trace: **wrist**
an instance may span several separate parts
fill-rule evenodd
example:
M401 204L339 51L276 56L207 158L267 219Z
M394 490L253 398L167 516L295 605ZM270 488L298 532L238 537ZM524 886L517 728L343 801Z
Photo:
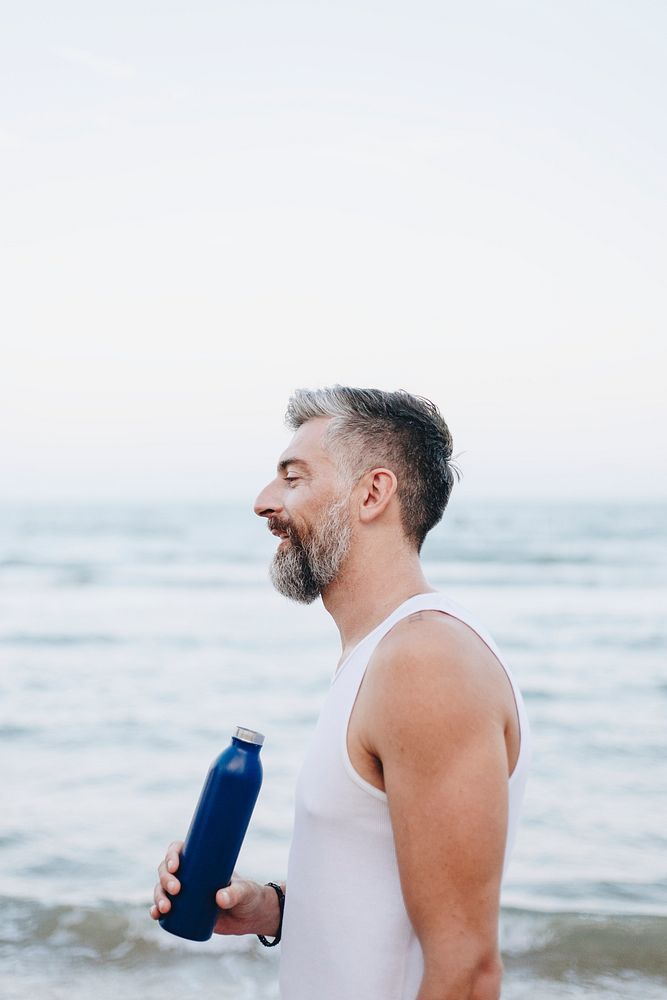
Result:
M281 921L281 916L280 905L277 893L269 884L262 886L263 897L262 918L262 929L260 933L268 937L276 937Z
M284 884L270 883L263 887L264 899L262 911L263 919L263 930L257 934L263 944L268 947L278 944L281 935L284 903L284 897L285 888ZM273 941L267 941L266 938L273 938Z

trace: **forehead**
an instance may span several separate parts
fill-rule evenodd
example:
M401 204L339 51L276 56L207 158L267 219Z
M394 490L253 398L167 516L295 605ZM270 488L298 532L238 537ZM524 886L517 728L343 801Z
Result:
M304 462L313 467L334 466L332 454L323 446L323 439L332 418L328 417L318 417L307 421L298 428L289 444L278 460L279 467L287 460L292 459Z

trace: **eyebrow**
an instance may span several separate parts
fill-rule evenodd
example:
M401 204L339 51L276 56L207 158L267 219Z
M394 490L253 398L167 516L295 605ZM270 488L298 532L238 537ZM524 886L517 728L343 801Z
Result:
M298 458L293 457L289 457L280 461L277 466L277 471L280 473L285 471L290 466L296 465L307 469L309 468L308 463Z

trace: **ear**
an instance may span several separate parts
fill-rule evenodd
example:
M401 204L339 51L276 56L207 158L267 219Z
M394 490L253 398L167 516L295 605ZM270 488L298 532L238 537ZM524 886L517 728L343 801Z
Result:
M397 480L395 475L391 470L384 468L377 468L367 473L361 481L362 491L359 512L359 518L364 523L371 523L384 512L397 491Z

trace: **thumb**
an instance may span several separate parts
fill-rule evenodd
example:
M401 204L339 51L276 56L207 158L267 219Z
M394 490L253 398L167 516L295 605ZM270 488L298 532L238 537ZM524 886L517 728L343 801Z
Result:
M243 899L246 893L244 884L241 882L233 882L232 884L219 890L216 894L216 904L222 909L229 909L239 904Z

